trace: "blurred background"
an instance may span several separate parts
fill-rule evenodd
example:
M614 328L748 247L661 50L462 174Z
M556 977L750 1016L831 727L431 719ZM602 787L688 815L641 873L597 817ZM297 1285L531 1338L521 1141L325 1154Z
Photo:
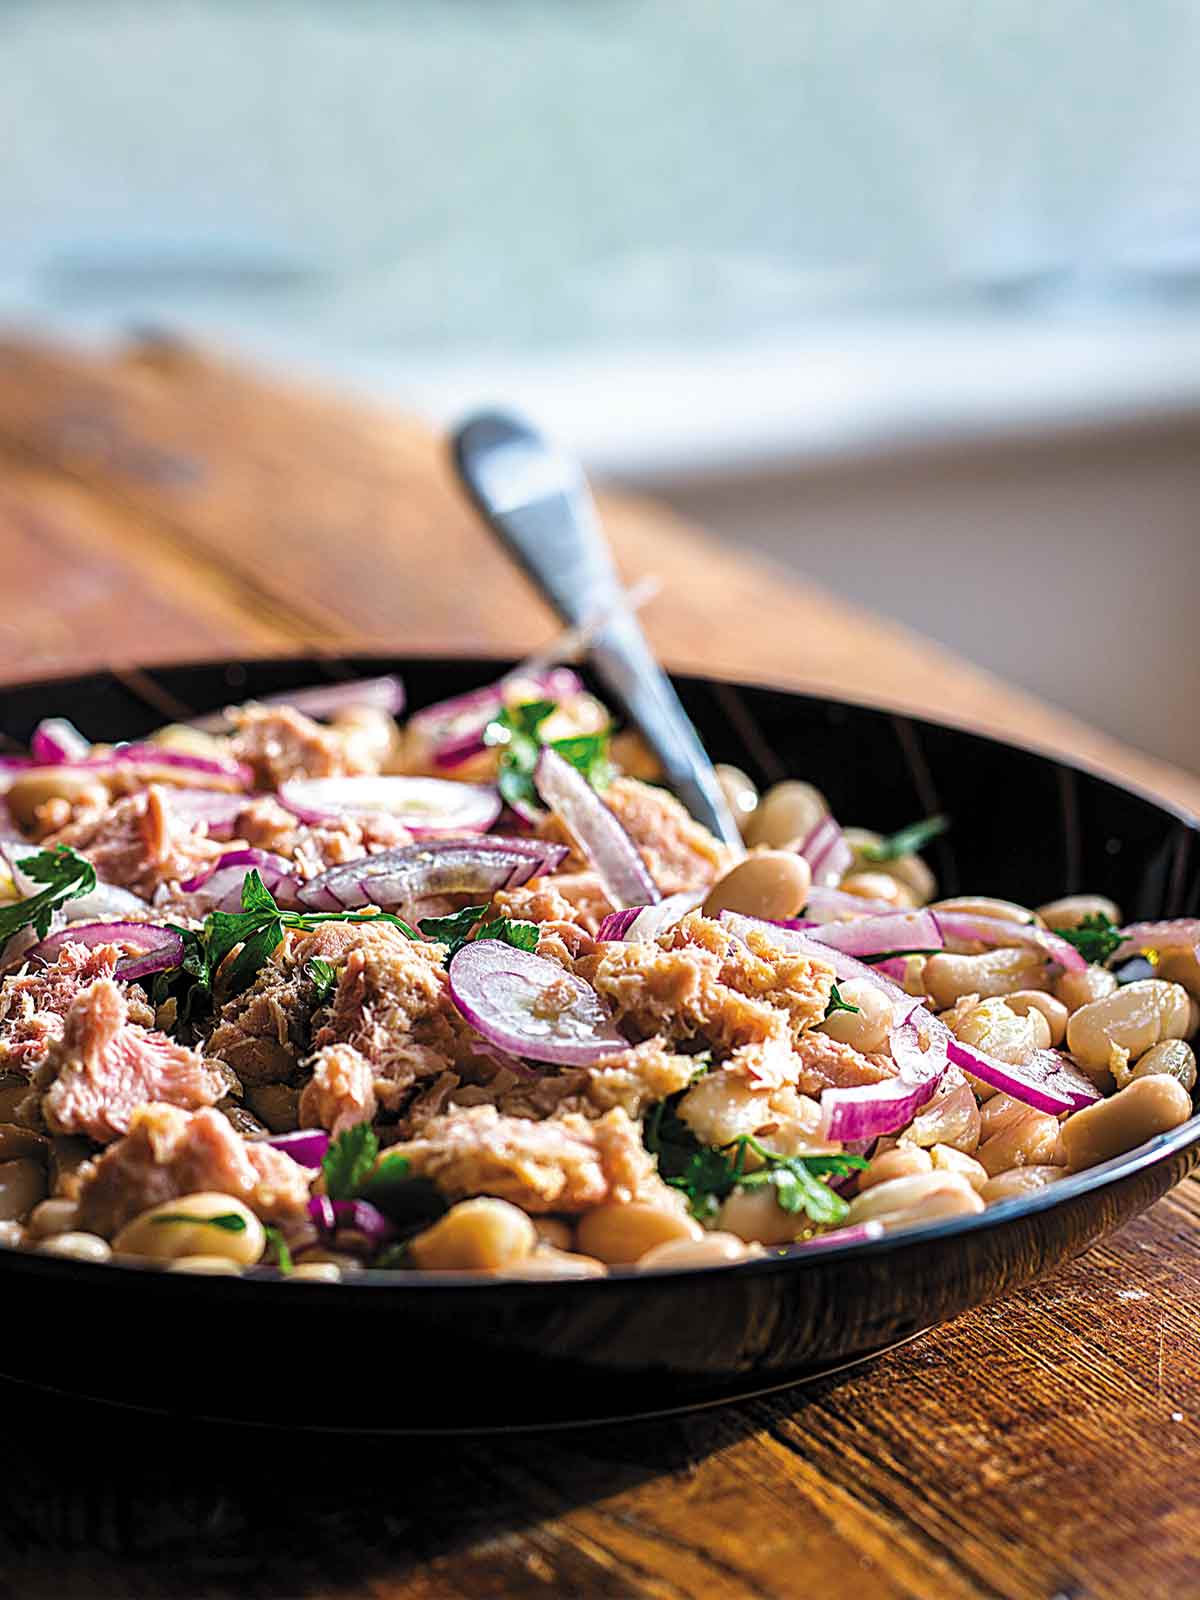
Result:
M342 0L0 1L0 322L103 341L136 327L180 331L445 421L483 400L517 403L559 434L598 474L654 491L714 530L912 625L1148 751L1200 768L1197 716L1200 458L1200 7L1171 0L1013 0L972 8L947 0L689 0Z

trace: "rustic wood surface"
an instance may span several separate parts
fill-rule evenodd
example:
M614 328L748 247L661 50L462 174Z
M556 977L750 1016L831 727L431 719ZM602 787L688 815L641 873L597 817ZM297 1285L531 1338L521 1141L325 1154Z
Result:
M874 1597L1174 1597L1200 1594L1200 1184L1189 1182L1131 1227L1036 1287L815 1387L677 1420L544 1437L442 1442L296 1440L145 1421L5 1391L6 1482L0 1505L0 1597L377 1597L381 1600L495 1596L747 1597L867 1593ZM0 537L7 603L0 610L0 681L96 665L353 645L439 653L522 652L553 632L549 617L486 540L452 487L441 446L419 426L261 379L163 340L92 359L14 341L0 344ZM645 621L669 664L883 701L994 729L1086 758L1195 807L1200 781L1126 750L916 637L714 545L652 506L612 496L604 509L626 575L659 574L665 587ZM241 1350L231 1329L234 1367L269 1383L270 1353ZM4 1338L20 1339L20 1307L5 1306ZM380 1363L381 1383L420 1381Z

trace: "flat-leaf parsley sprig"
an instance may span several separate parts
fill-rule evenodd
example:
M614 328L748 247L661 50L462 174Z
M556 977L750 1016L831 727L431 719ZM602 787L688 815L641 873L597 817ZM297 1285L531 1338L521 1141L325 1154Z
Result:
M60 845L52 849L16 859L15 866L30 879L47 886L33 895L0 910L0 949L19 931L31 926L40 940L48 936L54 910L66 902L90 893L96 886L96 874L92 864L68 846Z
M481 904L467 907L446 916L421 919L419 929L428 939L447 945L447 963L469 942L482 939L495 939L525 951L535 951L540 933L537 924L531 921L501 917L484 921L488 906Z
M484 736L486 743L500 749L498 784L502 799L522 816L543 810L532 779L542 747L553 749L584 775L593 788L602 789L611 781L613 771L609 756L609 737L607 731L547 740L542 727L558 708L556 701L534 700L503 708L487 726Z

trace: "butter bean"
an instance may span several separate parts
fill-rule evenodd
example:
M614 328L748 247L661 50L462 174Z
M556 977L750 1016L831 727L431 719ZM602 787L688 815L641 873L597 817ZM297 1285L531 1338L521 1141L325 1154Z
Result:
M460 1202L449 1209L440 1219L409 1242L409 1256L414 1266L427 1271L479 1270L505 1267L530 1255L538 1241L534 1225L524 1211L504 1200L481 1197Z
M71 1231L76 1227L78 1208L75 1202L67 1199L56 1198L43 1200L33 1208L28 1221L28 1229L32 1237L43 1238Z
M931 1156L925 1149L914 1146L897 1146L880 1153L871 1159L867 1168L860 1173L858 1184L859 1193L897 1178L912 1176L932 1171L933 1165Z
M810 784L790 780L773 786L766 792L744 831L747 844L779 848L796 839L804 840L829 809L824 796Z
M808 1226L807 1219L802 1215L785 1212L776 1202L774 1187L770 1185L757 1188L734 1190L722 1203L717 1219L720 1230L734 1235L745 1242L758 1242L767 1246L788 1244L795 1240Z
M672 1240L697 1240L703 1235L699 1225L686 1214L635 1200L627 1204L605 1204L585 1213L576 1227L576 1240L579 1251L603 1262L616 1265L633 1264L655 1247Z
M1161 952L1156 976L1164 980L1180 984L1195 999L1200 997L1200 964L1193 950L1179 949Z
M851 1225L877 1219L887 1227L909 1225L947 1215L966 1214L983 1210L983 1204L966 1178L957 1173L932 1171L882 1182L850 1201L847 1223Z
M1038 951L1026 948L997 948L975 956L941 952L927 959L924 974L925 987L939 1009L951 1006L962 996L974 994L983 999L1005 996L1010 993L1039 987L1047 969Z
M1005 1004L1018 1015L1026 1016L1037 1010L1045 1020L1047 1025L1047 1045L1057 1048L1065 1037L1069 1013L1065 1004L1054 996L1042 990L1024 990L1015 992L1005 997Z
M892 1024L893 1004L878 985L867 979L848 979L837 986L843 1002L858 1008L857 1012L837 1010L820 1025L818 1030L837 1040L865 1053L880 1052L887 1043Z
M1116 991L1118 986L1115 976L1107 969L1098 965L1091 965L1083 971L1065 971L1053 983L1053 994L1066 1005L1069 1014L1094 1001L1104 998Z
M1109 1099L1100 1101L1070 1116L1062 1127L1062 1142L1069 1166L1074 1170L1085 1169L1133 1149L1153 1137L1179 1126L1193 1114L1191 1096L1175 1076L1155 1075L1136 1079Z
M716 776L733 817L744 834L760 803L758 789L748 775L738 767L725 763L717 763L715 767Z
M703 904L703 915L716 918L723 909L768 920L781 920L796 917L806 904L811 882L811 870L802 855L777 850L754 851L737 864L714 885Z
M931 1154L933 1170L937 1171L954 1172L965 1178L976 1191L981 1193L989 1179L988 1171L979 1160L951 1146L938 1144L932 1148Z
M1076 929L1086 917L1102 915L1118 926L1123 920L1119 906L1103 895L1081 894L1064 897L1041 906L1038 911L1046 927L1056 931Z
M910 909L917 903L915 894L908 884L881 870L852 873L844 878L840 886L843 892L868 900L885 902L896 909Z
M329 1261L305 1261L294 1266L286 1281L291 1282L323 1282L332 1283L340 1281L343 1272L337 1263Z
M28 768L17 776L6 791L5 798L11 814L22 828L32 831L36 828L38 808L50 801L60 799L72 804L108 804L109 792L94 772L73 772L64 767Z
M13 1220L22 1218L40 1201L46 1197L46 1174L44 1164L39 1160L25 1158L0 1162L0 1220Z
M1038 1011L1019 1015L1002 999L997 997L983 1001L968 1009L949 1023L951 1030L960 1041L1011 1065L1023 1065L1042 1041L1049 1038L1048 1024Z
M932 899L936 892L936 880L933 873L921 856L910 853L881 862L871 861L868 851L882 842L882 836L869 830L848 827L844 832L844 837L854 854L852 873L882 873L897 879L911 892L914 904L923 905Z
M981 1196L988 1205L1036 1191L1058 1181L1066 1175L1065 1167L1048 1165L1031 1165L1002 1171L989 1178L980 1191Z
M529 1279L593 1278L606 1275L606 1265L593 1257L543 1246L525 1258L501 1269L506 1276Z
M263 1256L266 1241L262 1222L238 1198L216 1192L204 1191L178 1197L151 1208L126 1223L113 1240L114 1251L166 1261L195 1256L218 1256L239 1265L253 1265ZM237 1217L243 1226L236 1232L213 1221L224 1216Z
M38 1252L66 1258L99 1263L108 1261L113 1253L107 1242L98 1236L90 1233L71 1231L43 1239L36 1246Z
M1017 1167L1029 1165L1052 1165L1057 1150L1060 1130L1057 1119L1051 1115L1026 1107L1026 1115L1013 1121L992 1137L983 1140L975 1155L990 1176Z
M1190 1024L1189 998L1183 987L1156 979L1142 979L1128 984L1103 999L1095 1000L1072 1013L1068 1023L1067 1042L1070 1053L1081 1065L1115 1070L1132 1057L1136 1058L1162 1039L1183 1037Z
M169 1260L167 1271L194 1273L200 1275L222 1275L239 1276L242 1268L234 1261L226 1257L202 1254L184 1256Z
M531 1218L540 1245L546 1245L560 1251L570 1251L573 1244L573 1230L570 1224L558 1217L538 1216Z
M639 1269L662 1268L682 1269L732 1264L762 1253L761 1247L748 1244L734 1234L712 1231L697 1240L672 1240L656 1246L638 1260Z
M1195 1088L1197 1077L1196 1059L1192 1048L1182 1040L1170 1039L1153 1046L1138 1059L1133 1067L1115 1074L1118 1088L1123 1088L1132 1080L1154 1075L1163 1074L1176 1078L1189 1093Z

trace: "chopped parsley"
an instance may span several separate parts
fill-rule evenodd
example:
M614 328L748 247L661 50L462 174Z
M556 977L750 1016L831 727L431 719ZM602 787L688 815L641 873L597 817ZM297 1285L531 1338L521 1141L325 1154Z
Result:
M246 1231L247 1225L245 1217L235 1211L206 1217L185 1213L169 1213L157 1215L150 1219L154 1225L173 1223L182 1223L214 1227L228 1233L239 1234Z
M928 818L915 822L876 842L863 845L859 849L859 853L864 860L874 863L888 862L909 854L917 853L935 838L946 832L950 826L950 819L944 815L935 815Z
M557 709L556 701L536 700L503 708L487 726L484 736L486 743L501 750L497 783L502 797L510 807L522 814L542 809L532 777L542 747L552 748L585 776L594 789L602 789L612 780L608 732L548 740L543 735L542 726Z
M646 1148L657 1157L659 1172L668 1184L686 1194L692 1214L702 1221L713 1219L724 1199L736 1189L773 1186L777 1205L790 1214L802 1213L821 1226L843 1222L848 1212L847 1202L822 1179L826 1176L845 1176L868 1165L861 1157L836 1154L778 1156L750 1135L743 1135L721 1148L701 1145L676 1112L676 1099L657 1103L646 1120L644 1135ZM763 1164L750 1172L746 1170L747 1157L752 1154Z
M422 1225L445 1209L445 1204L430 1182L412 1177L410 1160L400 1153L380 1155L379 1139L370 1124L364 1122L353 1126L331 1141L321 1164L326 1195L333 1201L367 1200L395 1222Z
M378 1138L369 1123L363 1122L351 1126L331 1142L322 1160L322 1169L326 1194L333 1200L350 1200L359 1197L360 1187L373 1171L379 1154Z
M264 1229L267 1242L274 1255L276 1267L282 1275L290 1275L295 1268L290 1248L281 1230L273 1225L266 1225Z
M839 1011L860 1014L860 1008L844 1000L836 983L831 985L830 996L825 1013L826 1020Z
M178 1001L176 1031L195 1025L210 1009L218 973L224 988L233 995L247 987L283 940L286 930L309 932L328 922L362 923L383 921L397 927L413 940L419 937L400 917L386 911L300 912L280 909L255 868L249 869L242 883L242 912L210 911L200 932L168 924L184 941L184 955L178 967L158 976L151 994L156 1004L163 1002L182 973L192 980ZM313 961L310 966L326 967L328 963Z
M481 939L499 940L521 950L532 951L536 949L539 933L537 924L530 921L500 917L489 921L481 921L488 908L487 904L469 906L447 916L422 919L419 925L421 931L428 939L448 945L446 958L447 964L466 943Z
M306 974L315 986L318 1006L326 1003L337 981L337 969L333 964L321 958L311 958L305 966Z
M16 860L16 866L31 879L47 886L35 894L0 910L0 948L22 928L31 926L40 939L48 936L54 910L67 901L88 894L96 887L96 875L92 864L66 845L58 845L53 850L40 852Z
M1090 963L1104 963L1112 956L1124 941L1119 929L1103 912L1086 915L1076 928L1058 930L1058 935L1072 945Z

